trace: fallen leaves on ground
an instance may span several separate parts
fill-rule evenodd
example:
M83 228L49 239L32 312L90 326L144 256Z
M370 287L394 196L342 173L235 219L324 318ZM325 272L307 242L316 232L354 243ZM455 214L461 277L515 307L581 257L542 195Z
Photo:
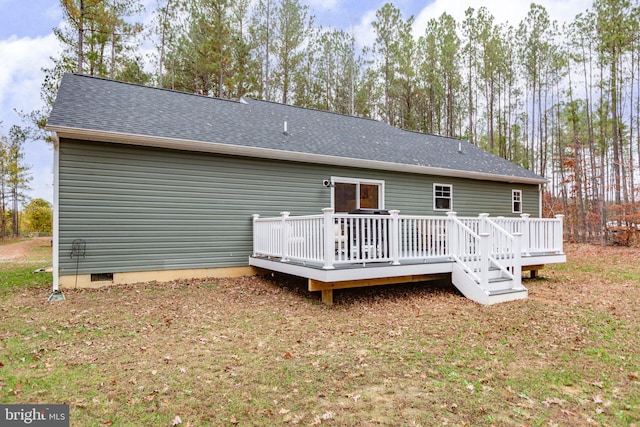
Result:
M307 291L307 281L284 275L230 279L182 280L169 283L143 283L98 289L65 291L66 301L54 304L44 303L49 290L30 289L8 296L0 311L1 339L19 350L1 347L0 391L20 401L68 401L79 425L97 424L117 413L163 420L163 425L269 425L288 424L367 425L430 424L473 425L477 420L498 425L528 425L535 424L583 425L593 420L598 424L618 425L640 412L639 397L637 337L640 333L640 289L637 279L640 251L632 248L605 248L587 245L567 245L568 265L544 268L538 279L523 281L530 292L529 299L485 308L462 297L450 283L440 282L404 284L334 291L334 307L322 306L319 294Z

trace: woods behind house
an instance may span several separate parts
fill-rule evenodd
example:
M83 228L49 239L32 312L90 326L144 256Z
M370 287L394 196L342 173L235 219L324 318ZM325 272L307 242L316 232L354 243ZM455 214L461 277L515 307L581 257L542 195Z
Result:
M565 214L568 239L579 241L610 241L629 244L640 224L640 8L637 0L596 0L590 9L578 12L572 22L556 23L542 5L533 4L522 22L499 23L487 8L469 8L461 22L446 13L429 21L423 33L417 35L414 17L404 17L399 8L388 2L377 11L372 25L375 42L361 47L351 31L316 25L312 8L298 0L160 0L154 10L144 11L140 0L60 0L66 23L54 31L64 49L47 70L41 97L50 105L63 72L70 71L217 97L237 99L244 96L382 120L397 127L465 139L551 180L544 190L544 215ZM33 120L43 126L47 110L32 113ZM151 42L154 54L146 53Z

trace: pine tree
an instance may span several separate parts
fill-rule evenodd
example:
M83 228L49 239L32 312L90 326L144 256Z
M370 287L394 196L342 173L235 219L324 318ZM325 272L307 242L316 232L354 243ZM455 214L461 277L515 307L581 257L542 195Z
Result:
M303 46L311 33L313 18L308 15L308 6L301 4L299 0L281 0L275 19L277 30L273 39L273 50L277 64L274 71L275 81L274 89L280 94L282 104L288 104L294 87L293 82L296 81L301 70L301 66L304 55Z
M401 120L400 106L398 105L399 93L404 89L399 86L405 85L404 92L405 102L410 102L410 95L413 71L408 66L412 59L406 56L414 53L414 44L411 38L411 28L413 21L413 16L406 21L403 20L400 10L390 3L386 3L376 13L376 19L372 24L376 37L374 51L378 56L378 72L383 83L382 116L383 120L392 125L397 125Z
M1 189L0 199L3 222L2 227L3 237L6 225L7 201L11 203L11 226L13 238L19 236L20 231L19 226L19 220L20 204L25 198L25 192L29 189L28 184L31 179L28 168L24 162L24 157L23 146L28 137L27 130L14 124L9 131L9 139L3 137L0 152L2 159L0 170L0 191Z

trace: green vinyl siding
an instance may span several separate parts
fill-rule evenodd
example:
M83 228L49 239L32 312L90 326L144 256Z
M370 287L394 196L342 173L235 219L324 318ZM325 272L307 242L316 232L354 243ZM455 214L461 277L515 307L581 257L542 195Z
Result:
M492 216L504 216L511 217L520 215L512 213L512 189L520 189L523 193L523 213L529 213L533 217L538 217L539 211L539 191L537 185L514 184L435 176L376 172L379 179L385 180L385 208L390 209L399 209L401 214L416 215L446 215L446 211L434 210L433 183L452 185L452 200L453 210L460 216L476 216L480 213L488 213Z
M87 274L244 266L252 250L251 214L257 213L264 217L276 216L285 210L294 215L320 214L322 208L331 206L331 190L321 184L333 176L385 181L385 209L400 209L401 214L424 215L446 215L433 210L433 182L453 185L453 209L461 216L474 216L481 212L511 217L511 189L523 190L523 212L538 216L538 185L509 184L302 163L257 159L114 144L61 139L59 161L59 263L61 275L76 274L76 259L70 257L73 239L86 240L86 256L78 261L78 274Z

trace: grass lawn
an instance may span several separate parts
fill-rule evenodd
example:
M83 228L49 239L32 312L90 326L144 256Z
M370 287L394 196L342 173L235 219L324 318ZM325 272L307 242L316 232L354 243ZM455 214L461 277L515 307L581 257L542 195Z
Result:
M51 276L31 273L42 262L0 262L0 403L70 403L72 426L227 425L365 425L580 426L585 425L640 426L640 250L631 248L604 248L587 245L567 245L568 263L541 270L541 278L523 281L531 296L526 300L485 307L465 299L448 283L412 284L336 291L334 307L320 305L319 294L306 292L305 282L281 276L227 280L182 281L168 284L149 283L92 290L65 290L66 301L49 303Z

